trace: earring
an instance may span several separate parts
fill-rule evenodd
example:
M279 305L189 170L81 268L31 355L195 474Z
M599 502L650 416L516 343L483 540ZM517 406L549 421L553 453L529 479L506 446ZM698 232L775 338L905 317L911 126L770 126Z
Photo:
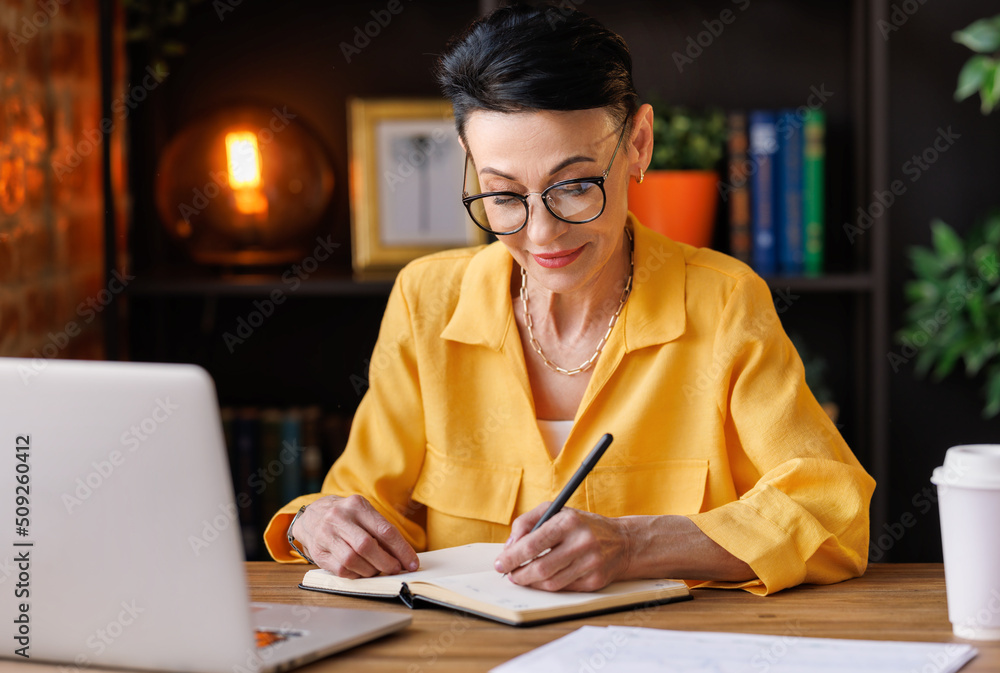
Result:
M642 168L640 168L640 174L637 180L637 184L642 184L642 183L644 179L644 172Z

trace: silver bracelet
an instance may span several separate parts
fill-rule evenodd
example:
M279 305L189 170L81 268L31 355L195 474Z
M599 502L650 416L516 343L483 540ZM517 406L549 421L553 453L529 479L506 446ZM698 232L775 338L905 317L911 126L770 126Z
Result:
M296 545L292 530L295 523L306 509L308 505L302 505L293 518L287 530L287 540L292 549L310 564L316 565L316 563L301 549Z

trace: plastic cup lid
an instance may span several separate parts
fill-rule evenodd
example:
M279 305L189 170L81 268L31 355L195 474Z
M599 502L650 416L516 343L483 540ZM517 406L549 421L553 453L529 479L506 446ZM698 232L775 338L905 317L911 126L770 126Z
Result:
M933 484L969 488L1000 489L1000 445L992 444L979 444L975 445L961 445L950 448L946 453L944 464L934 470L931 480Z

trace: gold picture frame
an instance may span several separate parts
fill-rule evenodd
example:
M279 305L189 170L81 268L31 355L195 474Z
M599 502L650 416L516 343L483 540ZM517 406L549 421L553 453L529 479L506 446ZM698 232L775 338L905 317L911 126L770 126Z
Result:
M375 279L391 277L408 262L420 256L445 249L475 245L485 242L486 236L472 221L461 202L461 187L466 156L459 143L450 103L444 100L422 99L354 99L349 100L349 170L353 269L359 279Z

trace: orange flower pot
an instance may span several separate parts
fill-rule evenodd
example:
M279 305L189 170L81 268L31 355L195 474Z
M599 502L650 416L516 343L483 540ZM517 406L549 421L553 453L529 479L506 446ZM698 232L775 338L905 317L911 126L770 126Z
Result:
M630 181L628 195L628 207L642 224L665 235L674 240L698 247L708 247L711 243L718 197L718 174L713 171L693 171L654 170L646 173L642 185Z

